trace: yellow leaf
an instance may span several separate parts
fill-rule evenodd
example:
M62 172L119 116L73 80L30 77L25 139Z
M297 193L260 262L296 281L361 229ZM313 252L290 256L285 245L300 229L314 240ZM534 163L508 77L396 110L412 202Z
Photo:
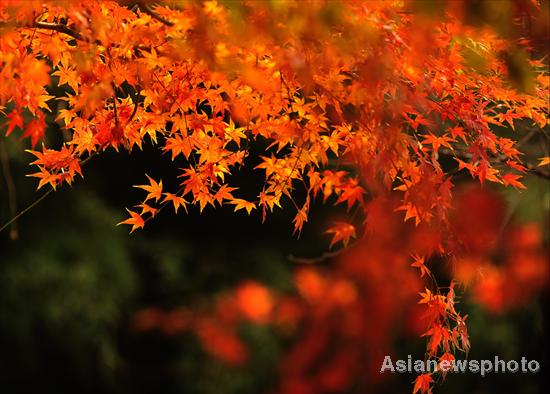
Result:
M234 211L237 211L241 209L245 209L250 216L252 209L256 209L256 205L252 202L247 201L243 199L239 199L237 198L230 201L228 202L231 204L235 205L235 207Z

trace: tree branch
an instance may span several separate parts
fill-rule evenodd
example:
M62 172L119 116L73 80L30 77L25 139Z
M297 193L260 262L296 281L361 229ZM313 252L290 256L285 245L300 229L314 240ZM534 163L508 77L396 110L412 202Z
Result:
M353 248L357 245L358 241L356 241L340 249L333 251L325 252L319 256L310 258L302 257L298 257L291 254L286 257L291 262L297 264L307 265L311 265L318 264L338 256L343 253L348 251Z
M55 31L68 35L72 37L77 40L84 40L80 33L76 31L71 29L67 26L63 24L52 23L48 22L34 22L32 27L37 28Z

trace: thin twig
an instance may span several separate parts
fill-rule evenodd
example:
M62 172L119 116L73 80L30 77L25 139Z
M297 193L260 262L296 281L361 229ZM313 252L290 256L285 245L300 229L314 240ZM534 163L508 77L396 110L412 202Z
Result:
M50 194L55 190L51 188L35 201L10 220L0 228L0 232L1 232L13 223L15 222L28 211L32 209L33 207L37 205Z
M530 139L538 132L536 129L532 129L526 134L516 143L516 147L519 147L526 143L530 141Z
M286 257L290 262L298 264L309 265L318 264L323 262L329 259L336 257L344 252L346 252L353 248L357 243L353 243L348 246L338 250L330 252L325 252L319 256L311 258L299 257L295 256L291 254Z

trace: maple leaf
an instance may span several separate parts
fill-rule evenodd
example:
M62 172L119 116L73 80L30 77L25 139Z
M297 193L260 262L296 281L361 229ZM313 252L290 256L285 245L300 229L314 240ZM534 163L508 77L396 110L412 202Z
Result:
M431 387L431 385L434 381L430 373L420 375L415 379L414 383L413 394L420 392L421 394L428 393L428 394L432 392Z
M538 166L540 167L541 166L550 165L550 157L548 156L540 158L539 157L539 162Z
M148 193L144 201L145 202L149 200L150 199L154 199L156 203L162 196L162 181L161 179L158 183L146 174L147 177L150 183L149 185L134 185L134 187L142 189L148 192Z
M280 201L280 193L279 195L267 194L263 191L259 194L259 202L262 207L262 222L264 222L266 218L266 207L268 208L270 212L274 212L273 211L274 206L279 206L277 207L281 208Z
M78 92L79 79L78 74L76 67L70 65L69 55L62 55L61 63L57 65L57 70L51 74L59 77L59 86L67 84L73 89L75 93Z
M350 239L356 237L356 230L354 226L348 223L344 222L337 222L330 228L325 232L334 235L329 246L331 248L336 242L342 241L344 247L347 247Z
M431 302L434 297L433 293L427 288L426 288L424 292L420 292L421 300L417 303L422 304Z
M79 159L74 157L74 152L73 148L66 145L64 145L60 150L48 149L43 146L42 152L27 150L25 150L33 155L38 159L31 163L32 164L41 165L48 169L52 169L56 171L61 171L65 170L72 173L77 172L82 176L81 167L80 169Z
M294 229L293 233L294 235L297 231L299 235L300 234L303 227L304 223L308 221L309 204L310 204L309 196L308 196L303 206L298 211L296 215L293 220L294 225Z
M527 168L515 161L511 160L507 160L506 163L508 165L512 168L518 171L523 173L527 172Z
M157 214L158 210L157 208L154 208L149 205L145 203L143 203L136 206L137 207L142 209L140 215L144 215L146 213L150 213L151 215L151 217L153 217Z
M204 186L204 184L201 173L197 172L193 167L185 169L183 174L178 177L184 177L188 178L182 182L182 186L185 186L183 193L185 195L191 192L195 197Z
M496 169L491 167L490 166L487 160L482 160L478 166L475 170L475 174L476 173L481 184L486 180L493 181L491 182L502 183L497 176L500 172Z
M221 205L224 199L225 200L234 200L234 196L230 193L232 192L238 189L238 188L233 187L229 187L229 186L225 184L221 186L220 187L216 193L213 198L217 202Z
M247 201L243 199L235 198L231 200L230 199L229 204L235 205L235 207L234 211L237 211L241 209L245 209L246 210L248 215L250 215L251 211L254 209L256 209L256 205L252 202Z
M177 135L173 136L175 137L170 137L166 139L165 145L163 149L166 151L171 151L172 155L171 157L173 161L179 154L183 154L187 160L193 150L194 144L192 138L188 136L184 137Z
M502 180L505 186L509 186L510 185L517 189L526 189L526 187L520 182L517 180L522 178L522 176L514 174L509 173L502 176Z
M505 113L503 113L499 114L499 119L501 122L506 121L510 126L513 130L515 130L514 123L514 119L521 118L521 115L516 114L511 110L509 110Z
M473 175L475 171L475 167L471 164L463 161L460 159L456 158L454 159L458 162L459 168L458 166L458 170L466 169Z
M439 346L443 340L448 340L449 334L446 328L440 324L436 324L430 328L426 333L422 334L422 336L430 336L430 340L428 346L428 351L429 355L435 355L437 351Z
M187 208L186 206L187 202L183 197L170 193L163 193L165 197L162 203L172 202L176 214L177 214L179 207L182 206L187 213Z
M40 179L37 189L38 190L42 187L47 184L50 184L55 191L59 181L59 175L50 173L50 172L43 167L39 166L39 168L40 172L35 173L26 175L29 177L35 177Z
M443 377L445 377L448 372L453 369L452 368L453 362L455 359L454 355L448 352L445 352L439 359L439 364L438 368L442 373ZM445 364L442 363L447 363L445 367Z
M34 149L39 140L43 138L45 132L46 126L44 116L41 114L39 114L38 117L29 122L22 137L31 137L31 144Z
M348 210L357 202L364 206L364 197L365 191L362 187L358 185L356 180L352 180L347 184L341 187L341 193L335 204L338 204L343 202L347 202Z
M132 226L130 233L134 232L135 230L139 228L143 228L145 223L143 219L140 214L137 213L127 209L131 217L117 224L118 225L123 224L127 224Z
M431 126L431 122L420 114L417 113L415 118L414 119L409 116L410 115L405 114L406 121L410 124L412 128L416 131L420 125L423 125L427 127Z
M450 127L449 131L454 139L458 138L457 137L462 139L465 143L467 143L466 136L465 132L463 128L459 126L455 126L451 128Z
M5 116L9 120L6 132L6 136L9 136L15 127L17 127L21 129L23 128L23 119L21 115L20 111L13 109L10 113Z
M396 211L406 211L405 217L404 218L404 222L409 221L407 220L415 218L415 225L418 226L422 218L416 206L410 203L407 203L403 205L396 208Z
M411 267L415 267L420 269L421 273L421 277L422 277L426 274L430 275L430 271L425 265L425 257L423 256L413 255L414 262L411 265Z
M214 206L214 201L211 194L207 189L203 188L204 189L199 190L195 198L196 202L198 202L200 209L201 214L207 204ZM237 206L235 210L236 212L237 208ZM245 206L241 206L241 208L243 207ZM247 210L248 212L248 207Z
M55 96L47 95L41 94L43 95L38 95L33 99L36 99L36 104L37 108L41 108L47 110L45 111L51 112L51 110L47 103L47 101L51 100L51 99L55 98Z
M451 145L449 144L454 140L444 135L442 136L436 136L430 133L430 134L424 136L424 140L422 142L426 144L431 144L432 146L433 152L438 152L440 146L443 146L448 148L452 150L453 149Z
M235 126L232 120L230 118L229 127L224 128L225 132L225 137L227 141L234 141L240 149L241 139L246 139L247 137L245 133L244 132L245 128L235 128Z

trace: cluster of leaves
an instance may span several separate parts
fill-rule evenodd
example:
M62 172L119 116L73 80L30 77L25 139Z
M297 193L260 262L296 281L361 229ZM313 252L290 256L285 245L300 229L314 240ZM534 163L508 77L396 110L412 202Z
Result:
M516 141L495 131L522 126L544 131L548 124L549 74L527 38L508 39L491 29L468 26L463 15L467 2L455 2L439 16L428 18L415 1L273 2L191 2L153 6L147 2L79 0L70 2L6 0L0 4L0 58L0 104L7 117L6 135L19 128L31 141L39 188L73 182L84 162L108 149L133 151L149 143L167 154L178 168L180 181L169 189L151 167L149 183L137 186L148 193L125 221L134 232L165 207L181 208L229 205L248 214L258 209L263 219L276 208L288 203L295 211L294 232L299 234L308 220L312 201L320 196L333 204L344 204L351 213L349 220L337 223L327 231L333 235L331 247L340 241L346 247L351 239L382 225L384 209L404 211L404 221L412 219L417 227L426 224L444 234L432 248L416 255L415 263L423 276L428 272L422 261L434 253L449 252L453 239L448 220L452 203L453 175L463 170L482 183L488 181L522 189L521 176L531 170L549 176L533 163L523 162ZM439 314L433 315L429 346L433 354L440 343L465 350L468 342L455 336L462 333L464 319L454 310L452 290L446 296L425 294L425 303ZM231 179L242 167L260 169L264 175L253 194L243 192ZM34 150L55 118L64 138L62 145ZM533 19L540 7L537 1L509 3L512 16ZM377 203L392 194L398 194L398 206ZM548 165L549 158L542 157L539 165ZM441 323L454 320L454 328Z

